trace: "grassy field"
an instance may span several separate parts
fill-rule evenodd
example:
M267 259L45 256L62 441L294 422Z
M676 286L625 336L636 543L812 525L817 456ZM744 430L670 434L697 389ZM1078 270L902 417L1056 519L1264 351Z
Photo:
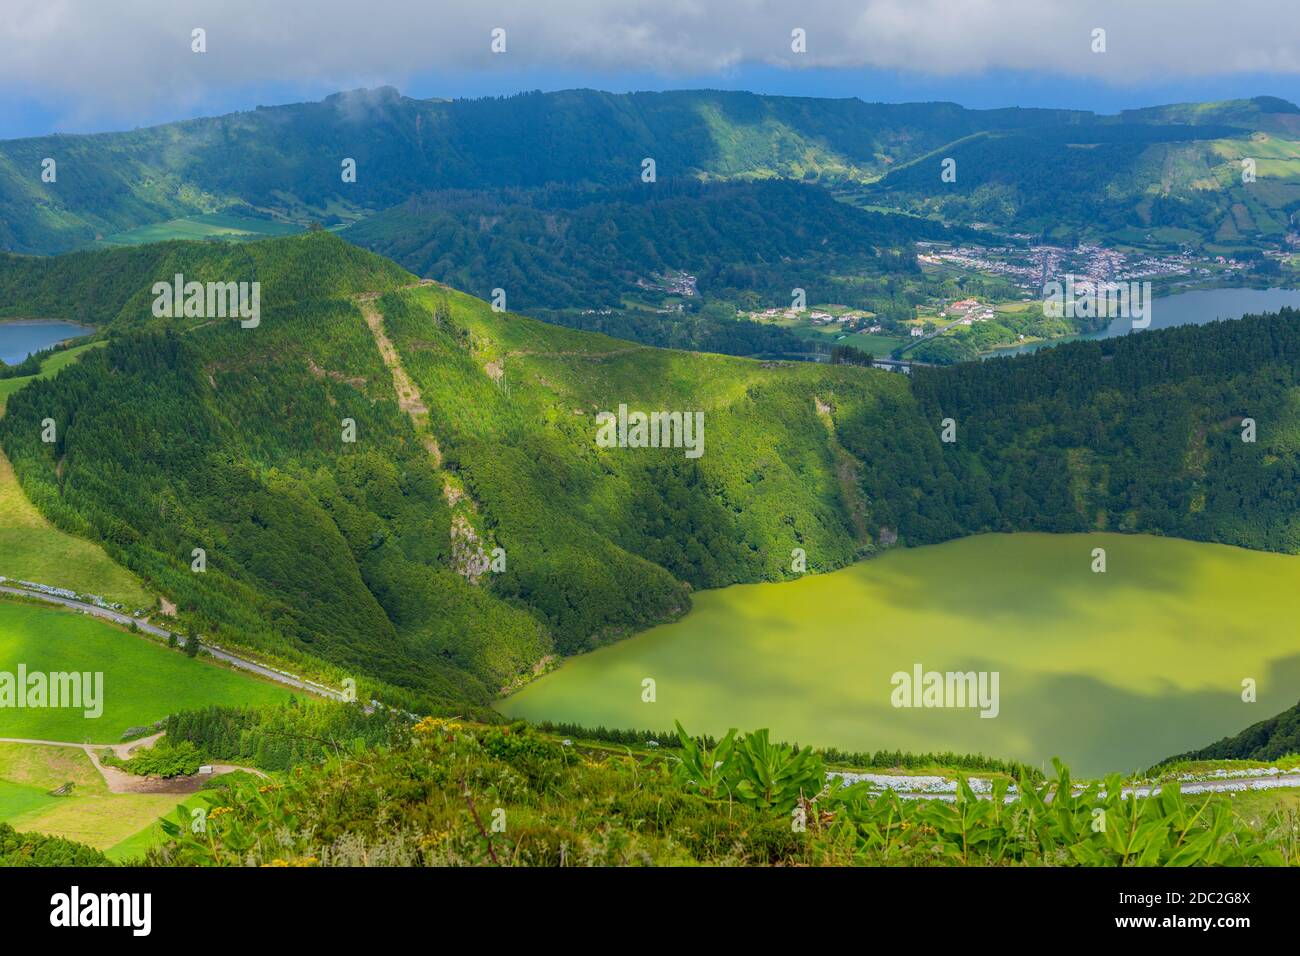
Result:
M0 576L71 588L79 592L99 594L107 599L121 602L129 608L147 608L154 601L138 580L129 571L112 561L97 543L70 535L52 526L35 508L23 493L8 459L0 451L0 512L4 517L0 524Z
M184 807L186 811L202 806L210 806L213 800L211 793L199 793L188 796L169 796L170 804L154 819L128 837L106 848L104 852L109 859L118 862L124 862L142 857L147 850L164 842L166 838L162 829L160 817L171 817L177 807Z
M0 708L0 737L103 743L117 743L127 728L152 723L175 711L217 704L270 704L288 699L288 690L232 670L190 658L91 617L72 612L6 601L0 605L0 667L11 672L22 662L29 672L76 671L103 671L103 715L88 719L81 710L62 708Z
M196 797L161 794L112 794L84 751L76 748L0 743L0 820L21 831L33 831L72 839L111 853L116 860L139 855L159 834L158 817L172 812L178 803L195 801ZM52 796L51 792L72 782L72 792L66 796Z
M829 347L840 345L852 346L876 357L886 357L896 348L900 347L910 341L907 337L879 334L845 333L839 328L827 326L797 326L793 331L801 338Z
M935 546L893 552L833 573L782 584L745 585L694 594L691 614L614 646L572 659L499 705L512 716L618 727L668 729L678 718L691 732L721 735L729 726L770 726L776 739L844 749L977 752L1041 766L1059 755L1079 775L1138 770L1166 757L1226 736L1293 704L1300 689L1300 658L1291 637L1300 558L1142 535L981 535ZM995 719L982 719L975 709L891 707L892 675L920 663L926 671L998 671L1000 707ZM1090 571L1092 548L1106 548L1109 568L1104 575ZM1257 680L1258 702L1242 702L1242 680ZM642 702L642 680L656 681L656 702Z
M105 237L97 242L97 246L135 245L172 240L218 239L223 240L244 240L286 235L302 231L301 227L273 221L243 217L226 213L214 213L191 217L182 218L140 227Z

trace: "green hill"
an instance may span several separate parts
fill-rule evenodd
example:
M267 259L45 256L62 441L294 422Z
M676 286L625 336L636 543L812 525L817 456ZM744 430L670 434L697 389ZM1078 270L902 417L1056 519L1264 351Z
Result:
M835 568L872 547L849 464L819 399L848 414L906 402L902 376L867 376L847 367L760 363L651 349L491 311L485 303L440 286L417 287L397 268L326 233L234 246L175 243L50 259L32 296L72 295L103 274L243 280L258 275L265 288L260 326L248 330L229 320L153 318L147 280L133 294L125 285L98 307L111 341L53 379L33 382L10 398L0 437L30 499L61 528L91 537L215 636L288 657L310 657L417 692L427 701L484 700L553 652L570 653L685 612L689 589L787 575L793 547L803 547L812 568ZM595 413L623 405L651 410L704 411L707 453L693 460L678 449L597 448ZM422 394L400 399L380 348L391 339L391 358ZM473 571L497 546L505 550L505 571ZM46 417L60 424L56 444L39 440ZM195 547L207 550L207 571L190 571ZM355 421L356 443L341 441L344 418ZM29 271L31 260L8 259L0 267ZM385 294L375 302L355 299L362 290ZM6 297L0 307L25 308L27 302Z
M864 180L966 135L985 130L1093 121L1092 114L1050 110L968 110L946 103L886 105L851 99L818 99L717 91L614 94L581 89L470 100L415 100L383 88L335 94L318 103L291 104L119 133L40 137L0 142L0 248L23 252L60 252L144 226L217 213L236 214L251 222L268 218L335 223L352 221L430 190L544 186L548 183L622 185L639 182L643 157L654 158L660 180L686 176ZM57 182L43 183L39 174L45 157L57 160ZM356 160L356 182L342 182L343 159Z
M914 238L951 238L955 233L929 220L869 212L835 200L825 189L784 180L712 184L680 179L662 184L599 189L558 187L492 192L446 191L424 195L346 229L344 237L399 262L412 271L487 299L496 287L506 290L511 308L550 321L656 345L737 354L804 352L808 345L788 330L736 319L736 305L752 310L790 301L792 288L804 288L808 303L836 302L909 321L929 286L915 260ZM686 273L695 280L694 290L679 296L682 312L656 316L644 331L623 309L627 300L653 300L665 294L668 276Z
M1245 760L1270 761L1288 755L1300 754L1300 703L1282 713L1254 724L1234 736L1224 738L1204 748L1168 758L1164 763L1187 761L1228 760Z
M1213 253L1278 245L1300 200L1300 113L1294 104L1270 96L1246 100L1156 107L1128 111L1090 123L1058 123L1034 129L991 130L953 141L937 151L896 167L863 192L869 201L958 223L984 222L1015 231L1039 233L1056 242L1098 241L1142 247L1187 243ZM956 161L956 181L940 181L940 161L949 157ZM1244 160L1252 160L1255 179L1247 182L1243 176Z
M49 259L30 295L47 300L105 283L116 291L95 308L110 341L51 379L33 381L10 397L0 439L30 500L62 529L91 538L216 638L406 689L423 706L481 703L557 655L575 653L685 613L691 589L791 577L797 548L813 572L835 568L893 542L911 546L984 531L1146 531L1288 552L1300 551L1300 402L1300 319L1293 312L1058 347L1034 355L900 375L847 366L768 362L650 348L494 311L483 301L413 276L324 232L234 246L174 243ZM152 317L148 280L180 272L189 278L265 283L261 323ZM620 408L704 415L703 455L674 448L601 447L596 416ZM0 309L28 308L13 274L34 268L30 259L0 260ZM1240 441L1242 417L1257 419L1258 441ZM957 443L939 441L943 418L957 422ZM207 571L191 571L194 548L206 550ZM57 424L56 442L40 440L45 418ZM111 280L124 274L143 281L139 290Z

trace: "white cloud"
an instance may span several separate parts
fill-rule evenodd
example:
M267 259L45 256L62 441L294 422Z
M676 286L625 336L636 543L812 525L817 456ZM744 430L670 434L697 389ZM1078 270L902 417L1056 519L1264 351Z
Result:
M591 75L591 86L619 71L700 77L748 63L809 67L877 67L955 77L991 69L1027 69L1127 84L1148 80L1247 72L1300 73L1300 6L1260 0L1094 0L798 0L475 0L459 3L413 0L7 0L0 24L0 88L5 94L68 104L75 110L129 116L168 106L186 106L232 89L299 84L305 91L402 82L413 75L554 71ZM489 31L499 26L507 29L508 53L495 56L489 52ZM207 29L208 53L190 53L190 30ZM790 53L790 30L806 29L808 53ZM1091 30L1107 30L1107 53L1091 52Z

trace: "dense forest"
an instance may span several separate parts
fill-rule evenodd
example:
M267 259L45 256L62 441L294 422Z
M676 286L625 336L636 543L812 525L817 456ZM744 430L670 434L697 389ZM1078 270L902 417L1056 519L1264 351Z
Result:
M914 239L970 238L929 220L871 212L837 201L824 189L781 179L741 184L681 180L604 189L547 188L501 192L427 194L349 228L344 236L419 273L486 299L503 288L510 308L545 320L658 346L747 355L807 352L808 344L786 330L736 319L736 311L789 305L794 288L804 289L808 304L832 302L872 310L879 318L909 318L928 288L915 259ZM682 312L626 307L629 301L659 302L669 290L669 278L686 274L694 279L694 292L677 296Z
M1300 314L1285 308L1280 313L1060 346L1030 355L963 364L943 371L919 369L913 375L914 392L928 420L955 419L958 439L943 451L956 504L966 529L1069 531L1089 530L1145 531L1291 553L1300 552L1300 410L1295 383L1300 380Z

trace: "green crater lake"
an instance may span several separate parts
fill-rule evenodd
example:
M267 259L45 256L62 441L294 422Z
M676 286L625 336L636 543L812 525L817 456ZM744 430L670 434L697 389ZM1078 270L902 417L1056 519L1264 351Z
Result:
M666 730L678 719L692 733L771 728L775 739L844 749L979 752L1047 767L1057 755L1079 776L1141 769L1166 756L1203 746L1293 706L1300 694L1300 639L1297 634L1300 558L1146 535L987 534L923 548L897 550L832 573L782 583L745 585L698 593L687 617L568 661L497 705L506 715L598 726ZM978 709L893 707L891 677L919 665L926 671L998 672L999 713L982 719ZM1106 549L1107 572L1091 571L1093 548ZM1256 681L1257 702L1242 702L1242 681ZM655 680L656 702L642 702L643 679Z

